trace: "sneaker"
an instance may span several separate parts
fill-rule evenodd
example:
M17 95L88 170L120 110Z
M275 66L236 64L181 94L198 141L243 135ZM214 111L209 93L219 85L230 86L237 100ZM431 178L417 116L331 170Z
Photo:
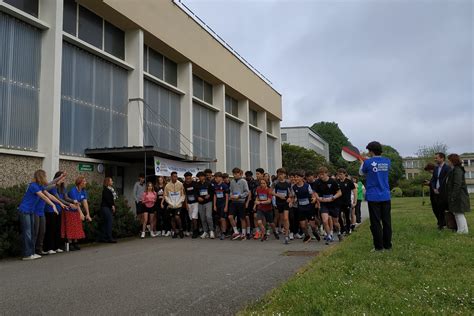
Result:
M304 237L303 242L305 243L309 243L311 241L311 237L308 235Z
M144 230L143 232L141 232L140 238L143 239L145 238L145 234L146 234Z
M174 239L178 238L178 235L174 232L171 233L172 239Z
M294 240L294 235L295 234L291 233L290 232L289 237L290 240Z
M249 240L253 239L252 238L252 234L251 233L247 233L246 235L246 239Z
M354 230L356 226L355 224L351 224L350 227L350 231L354 231Z
M162 236L162 232L160 231L158 231L154 234L158 237L161 237Z
M225 235L222 233L220 236L220 240L225 240Z
M274 236L276 240L279 240L280 238L278 233L276 232L274 232Z
M163 235L166 237L172 236L171 235L171 231L167 231L166 234Z
M65 251L59 248L58 249L54 251L57 253L62 253Z
M241 235L241 240L246 240L246 235L241 234L243 235Z
M185 235L187 237L191 236L191 234L188 230L187 232L186 230Z
M256 231L254 237L255 240L257 240L261 238L261 235L259 231Z
M35 254L31 256L33 259L38 259L42 258L42 256L38 254Z
M320 240L321 242L321 238L318 232L316 231L314 234L315 239L319 242Z
M50 253L43 251L41 251L40 250L39 255L45 256L43 255L47 255Z
M214 231L211 231L210 234L210 239L215 239L215 236Z
M38 259L32 255L31 256L23 257L22 260L25 261L33 260Z
M56 254L56 251L52 250L50 250L46 253L49 254Z
M197 231L194 231L192 235L192 239L195 239L199 237L199 235Z
M158 235L156 233L152 231L151 233L150 231L150 235L153 239L154 238Z
M270 230L267 230L266 235L269 236L270 236Z
M81 249L78 243L73 243L72 246L72 248L75 248L75 250L81 250Z
M165 237L166 233L166 231L164 230L161 231L161 236L164 237Z
M372 248L370 252L373 253L378 252L382 252L385 250L383 249L377 249L373 248L373 250Z
M240 238L240 234L238 233L233 233L232 236L232 240L236 240Z
M202 239L208 238L209 236L207 232L203 232L203 234L199 237Z
M343 239L343 235L342 234L338 234L338 240L341 242Z
M181 229L179 232L179 236L181 240L182 239L184 238L184 233Z
M296 239L302 239L303 237L303 235L301 235L298 233L296 233L295 236Z
M286 236L284 242L285 245L288 245L289 243L289 238L290 237Z
M151 228L150 225L146 225L146 229L145 232L151 232Z
M268 235L267 234L263 234L261 240L263 242L267 240L268 239Z

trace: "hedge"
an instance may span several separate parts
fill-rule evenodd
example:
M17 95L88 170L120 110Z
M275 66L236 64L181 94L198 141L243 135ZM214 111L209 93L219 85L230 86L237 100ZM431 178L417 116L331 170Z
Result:
M19 256L21 252L20 227L19 218L17 208L20 203L26 189L26 185L21 185L8 188L0 188L0 258L12 256ZM140 225L123 196L120 196L116 201L116 212L114 216L113 227L113 235L116 239L138 235L140 229ZM102 190L102 186L96 183L92 183L87 185L86 189L89 195L88 199L90 212L93 221L89 223L84 222L83 228L87 237L81 242L95 242L99 237L99 226L101 221L100 212L100 206Z

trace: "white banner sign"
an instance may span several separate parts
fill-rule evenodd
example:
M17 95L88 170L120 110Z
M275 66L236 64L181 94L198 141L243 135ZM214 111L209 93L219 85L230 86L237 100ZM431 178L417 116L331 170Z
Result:
M160 176L170 176L173 171L177 172L178 177L184 177L184 173L191 172L195 176L200 171L204 171L207 167L207 165L202 163L192 163L176 161L171 160L158 157L154 157L154 163L155 175Z

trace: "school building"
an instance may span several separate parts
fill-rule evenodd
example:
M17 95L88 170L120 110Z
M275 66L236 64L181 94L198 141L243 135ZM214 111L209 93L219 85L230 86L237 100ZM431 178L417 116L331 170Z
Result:
M403 160L403 166L405 170L405 179L412 179L419 175L423 170L425 166L425 162L421 159L416 157L404 157ZM465 176L467 187L469 193L474 193L474 153L465 153L460 155L463 165L465 169Z
M273 173L281 164L280 122L282 118L282 98L269 81L212 31L181 2L169 0L0 0L0 169L0 186L5 187L30 181L33 171L39 168L45 169L50 177L59 169L68 172L70 182L81 173L90 181L101 182L105 176L113 176L119 192L128 196L139 172L154 174L153 156L184 162L201 162L215 170L230 172L235 165L245 170L255 170L258 166Z
M303 147L307 149L312 150L321 155L329 162L329 145L327 141L309 127L307 126L295 126L293 127L281 127L281 139L282 143L286 143Z

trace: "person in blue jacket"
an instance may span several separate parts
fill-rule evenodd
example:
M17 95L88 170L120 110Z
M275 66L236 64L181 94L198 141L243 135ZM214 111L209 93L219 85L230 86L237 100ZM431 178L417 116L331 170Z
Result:
M392 246L391 209L391 198L388 178L391 165L390 159L382 156L382 146L379 142L373 141L367 145L369 159L365 160L361 159L360 175L365 175L366 179L366 199L368 203L370 222L370 228L372 233L374 247L373 251L391 250Z

